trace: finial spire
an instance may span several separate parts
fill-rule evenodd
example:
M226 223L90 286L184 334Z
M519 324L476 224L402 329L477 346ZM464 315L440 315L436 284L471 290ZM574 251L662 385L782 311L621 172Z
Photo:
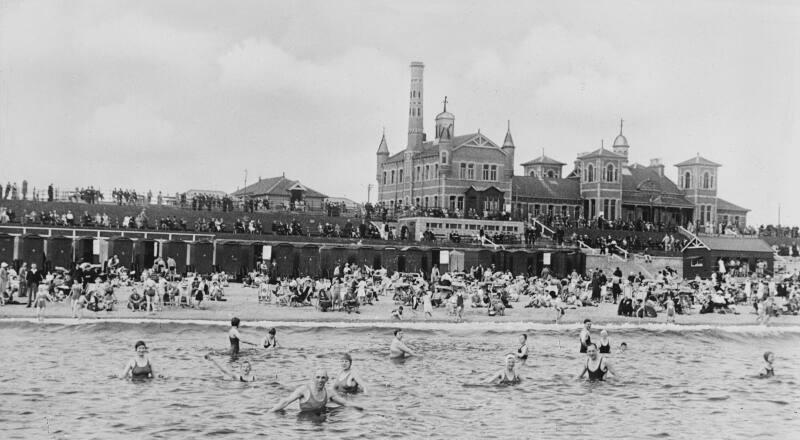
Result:
M623 131L623 127L624 119L621 118L620 121L620 135L622 135Z
M601 139L601 150L604 149L604 141L605 140Z
M507 122L507 131L510 132L510 118Z
M448 101L447 96L445 96L443 102L444 107L443 108L443 112L447 112L447 110L446 106Z

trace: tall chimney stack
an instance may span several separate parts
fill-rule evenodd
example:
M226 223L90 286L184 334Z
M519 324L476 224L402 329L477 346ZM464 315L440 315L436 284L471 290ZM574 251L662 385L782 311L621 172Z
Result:
M421 62L411 62L410 67L411 76L410 87L409 122L408 131L408 149L414 151L421 150L424 139L423 118L423 76L424 64Z

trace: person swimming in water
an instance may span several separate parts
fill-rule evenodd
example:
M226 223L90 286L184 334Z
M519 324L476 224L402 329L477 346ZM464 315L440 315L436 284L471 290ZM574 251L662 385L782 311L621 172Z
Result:
M391 343L390 348L390 358L402 358L412 356L416 354L407 346L402 342L403 335L403 331L400 329L396 329L394 332L394 338Z
M230 345L230 354L233 356L238 356L240 349L240 342L251 345L256 346L257 344L241 339L241 336L238 328L240 324L240 319L236 317L231 319L231 327L229 330L228 334Z
M622 342L619 347L618 349L619 353L623 353L627 350L628 346L626 342Z
M316 370L315 375L311 383L302 385L294 390L290 395L276 404L269 412L276 412L282 410L295 401L298 401L301 412L309 412L320 413L325 411L329 402L335 403L341 406L350 406L360 410L361 408L357 406L349 404L346 400L339 396L334 392L328 393L326 386L328 379L328 375L325 369L320 368Z
M766 351L763 356L765 362L762 368L759 373L759 376L764 377L771 377L775 375L774 368L773 364L775 357L774 353L770 351Z
M608 336L607 330L603 329L600 334L600 343L598 349L599 349L599 353L604 354L609 354L611 349L611 345Z
M349 354L345 353L342 356L342 372L339 374L334 382L334 390L339 393L350 394L354 394L360 392L366 393L365 382L351 370L352 362L352 358Z
M221 365L214 359L212 358L210 354L207 354L203 357L208 360L222 372L225 377L235 381L246 382L252 382L256 380L255 376L251 373L252 367L249 361L243 361L240 365L240 370L238 373L230 371Z
M123 371L120 375L120 378L125 379L129 378L133 380L138 380L151 379L155 377L155 373L149 358L147 355L148 349L144 341L139 340L135 344L135 349L137 356L130 360Z
M580 379L588 373L588 379L592 381L602 381L607 373L610 373L617 378L617 375L610 363L605 359L607 358L598 355L598 349L596 344L590 343L587 347L587 358L582 371L576 379Z
M516 355L510 353L505 356L505 368L487 378L486 383L492 384L505 385L518 384L521 380L520 376L517 374L515 366L516 364Z
M276 328L270 328L267 335L262 342L263 348L271 348L275 349L279 347L276 338Z
M520 334L519 341L520 347L517 349L516 356L522 365L525 365L528 358L528 346L527 341L528 339L527 334Z
M580 340L580 353L587 353L587 347L591 342L590 330L591 330L592 323L590 319L584 319L584 328L581 330L579 338Z

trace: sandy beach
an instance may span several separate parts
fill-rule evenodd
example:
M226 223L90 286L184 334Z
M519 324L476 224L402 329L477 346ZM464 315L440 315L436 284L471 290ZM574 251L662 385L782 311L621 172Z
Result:
M239 284L232 284L225 289L226 302L203 301L203 309L168 307L158 312L134 312L125 308L130 287L118 288L117 297L120 302L118 309L110 312L92 312L85 309L83 320L88 322L101 318L124 319L151 319L203 321L226 321L235 316L240 318L246 327L248 322L263 321L290 324L294 322L382 323L399 322L391 319L390 315L396 304L385 296L372 305L362 306L359 314L336 311L322 312L311 306L295 307L278 306L274 304L258 304L256 288L246 288ZM512 304L513 308L506 310L505 316L488 316L485 308L468 308L464 316L466 322L458 324L468 326L472 323L515 323L526 322L540 324L554 323L554 313L552 309L524 308L530 297L523 296L520 301ZM566 326L582 323L587 317L598 324L621 324L625 323L641 325L666 323L666 314L661 314L656 318L636 318L624 317L616 315L617 305L606 303L596 307L568 309L559 323ZM739 305L737 314L698 314L699 307L694 308L690 314L676 316L677 324L725 326L736 325L757 325L754 310L750 305ZM453 322L453 317L448 315L444 308L434 309L432 318L425 319L421 307L415 312L405 307L403 323L436 322L440 323ZM16 304L8 304L0 308L0 319L13 318L35 318L35 309ZM46 318L72 318L68 302L56 303L47 303ZM770 321L769 326L800 325L800 316L781 316Z

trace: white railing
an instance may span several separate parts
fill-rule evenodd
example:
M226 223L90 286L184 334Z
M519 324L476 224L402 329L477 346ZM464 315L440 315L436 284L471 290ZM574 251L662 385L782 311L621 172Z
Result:
M136 235L143 234L145 239L154 236L157 238L162 238L166 235L168 240L172 240L173 235L186 236L191 236L193 241L197 241L197 238L214 239L215 236L211 234L200 234L192 233L148 231L130 230L98 229L59 228L43 226L38 227L34 226L14 226L0 225L0 231L5 230L22 230L21 234L10 233L9 235L23 235L27 234L29 230L39 231L46 230L48 234L37 234L46 237L51 237L54 231L64 231L71 232L71 236L74 238L81 236L94 236L97 238L102 238L102 232L116 234L123 236L134 234Z
M614 244L614 247L623 254L625 260L629 259L629 255L628 251L627 251L616 244Z
M593 255L597 255L599 252L599 250L591 247L581 240L577 240L577 244L578 243L580 248L590 250Z
M533 226L540 225L542 229L542 235L544 235L544 231L548 231L550 234L551 238L555 238L555 231L554 231L550 228L535 218L533 218L532 221Z

